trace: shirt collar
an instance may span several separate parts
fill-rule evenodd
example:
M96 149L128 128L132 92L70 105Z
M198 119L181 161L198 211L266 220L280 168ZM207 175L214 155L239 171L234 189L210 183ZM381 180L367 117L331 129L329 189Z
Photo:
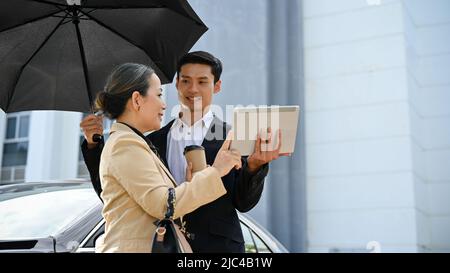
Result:
M203 125L203 126L207 128L209 128L210 127L214 117L214 114L209 110L203 117L192 125L192 127L198 126L201 121ZM184 126L188 126L180 117L176 118L171 128L179 128Z

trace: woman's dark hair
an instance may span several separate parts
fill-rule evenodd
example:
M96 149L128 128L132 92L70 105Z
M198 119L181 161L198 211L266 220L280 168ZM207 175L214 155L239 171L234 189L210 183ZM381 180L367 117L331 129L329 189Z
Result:
M182 58L178 61L177 70L177 77L178 79L181 69L182 66L188 64L205 64L210 66L211 68L211 72L214 76L214 83L217 83L221 76L222 70L222 62L211 54L207 52L203 51L194 51L196 52L192 52L188 53L181 57Z
M147 65L132 63L125 63L115 68L108 78L104 90L98 93L95 103L97 109L102 110L107 117L111 119L115 119L121 115L124 112L127 101L131 98L133 92L138 91L142 96L146 96L146 92L149 87L149 80L151 75L155 73L153 69Z

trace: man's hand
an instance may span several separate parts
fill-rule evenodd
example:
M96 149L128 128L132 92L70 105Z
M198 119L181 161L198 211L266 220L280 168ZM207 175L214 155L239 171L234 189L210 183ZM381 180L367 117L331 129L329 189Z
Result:
M278 130L278 144L276 150L269 149L269 151L262 151L261 146L264 145L272 148L272 135L271 128L267 128L268 135L266 140L261 140L261 135L262 134L258 133L257 138L255 145L254 153L250 155L247 159L247 163L248 169L251 173L255 173L257 171L265 164L277 159L281 156L289 156L292 154L286 153L280 154L281 142L281 130Z
M88 144L88 148L93 148L97 146L97 143L93 141L93 136L96 134L103 135L103 116L97 116L93 114L87 116L81 121L80 126L84 134L86 140Z

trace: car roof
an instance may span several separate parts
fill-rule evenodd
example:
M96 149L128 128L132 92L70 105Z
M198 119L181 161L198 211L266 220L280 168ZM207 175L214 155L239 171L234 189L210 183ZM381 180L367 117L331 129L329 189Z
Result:
M37 194L47 192L80 188L87 188L92 187L90 182L86 180L67 180L65 181L55 181L33 182L25 182L14 184L4 185L0 186L0 201L2 201L32 194Z
M33 195L44 194L61 191L66 191L92 189L92 193L93 191L91 182L86 180L66 180L64 181L54 181L32 182L28 182L17 184L13 184L0 186L0 202L12 199L31 196ZM87 212L74 219L58 233L53 235L56 242L55 248L64 251L67 249L67 243L76 239L80 240L85 237L90 230L93 224L98 223L101 219L101 203L99 199L97 204L87 207ZM31 237L23 239L29 239L46 240L46 238L39 238ZM92 198L98 198L94 193ZM7 240L9 238L3 238Z

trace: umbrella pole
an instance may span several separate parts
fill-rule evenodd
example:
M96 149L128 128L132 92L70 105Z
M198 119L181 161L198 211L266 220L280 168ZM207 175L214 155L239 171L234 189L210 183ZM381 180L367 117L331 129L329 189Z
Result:
M89 78L87 65L84 48L82 41L81 33L80 31L79 24L80 20L79 20L77 11L74 7L73 11L73 21L72 21L75 26L77 37L78 44L79 46L82 63L85 82L87 89L87 93L89 101L89 106L90 104L92 111L93 109L93 101L91 91Z
M92 112L94 112L93 100L92 97L90 84L89 79L88 70L85 53L80 30L79 25L80 20L79 20L77 8L73 8L72 13L73 18L72 21L75 26L80 53L83 67L83 71L89 102L90 107ZM95 142L99 142L102 140L102 136L98 134L94 134L93 137L93 141Z

